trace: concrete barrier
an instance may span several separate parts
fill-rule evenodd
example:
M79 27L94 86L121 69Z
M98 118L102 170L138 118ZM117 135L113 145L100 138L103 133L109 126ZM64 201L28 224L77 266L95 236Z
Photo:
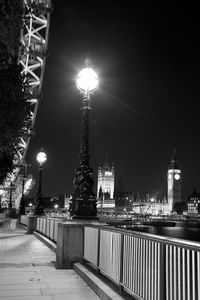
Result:
M84 243L83 245L84 238L83 236L84 230L83 226L81 224L73 223L59 223L58 226L57 244L56 259L56 267L62 269L64 268L69 269L73 268L73 263L78 262L82 262L83 254L83 249Z
M58 223L57 240L56 263L56 267L62 269L67 268L65 269L69 269L73 268L73 264L77 262L82 262L84 254L84 226L87 225L101 225L103 224L98 221L92 220L86 220L82 219L84 220L76 220L63 223Z
M27 233L29 234L33 234L34 231L36 231L37 225L37 216L28 216L27 227Z

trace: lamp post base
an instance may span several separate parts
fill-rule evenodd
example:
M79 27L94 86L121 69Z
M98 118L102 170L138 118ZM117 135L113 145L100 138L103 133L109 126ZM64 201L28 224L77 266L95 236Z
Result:
M96 199L92 199L84 200L83 198L79 197L72 199L73 206L72 217L77 219L77 218L81 219L92 218L96 218L97 213L96 206Z
M34 201L35 205L35 206L33 210L33 215L42 215L46 214L44 212L44 207L42 201L42 195L40 192L36 194L36 197Z
M99 217L95 216L86 216L88 217L84 216L73 216L72 219L75 220L88 220L86 221L91 220L99 220Z
M94 182L92 176L92 169L89 167L88 162L87 164L83 164L77 169L76 170L75 177L73 182L74 186L74 191L71 204L70 213L72 217L80 218L84 218L85 219L93 217L95 218L97 215L96 202L96 198L94 193L92 189Z

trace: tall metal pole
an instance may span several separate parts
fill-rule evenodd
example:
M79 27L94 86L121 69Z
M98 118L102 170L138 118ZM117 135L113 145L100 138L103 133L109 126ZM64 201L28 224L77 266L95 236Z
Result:
M0 213L2 210L2 200L3 192L4 194L3 188L0 187Z
M28 164L24 163L22 183L22 195L20 203L19 211L20 215L24 215L25 213L25 201L24 194L25 180L27 176L27 165Z
M92 176L93 170L89 165L89 161L90 157L89 152L89 119L90 103L90 99L89 94L83 98L82 117L81 137L80 154L80 163L79 167L75 171L75 177L73 182L74 188L74 192L72 196L72 201L71 212L70 212L73 218L92 218L96 217L97 212L96 207L96 199L95 194L92 189L94 184L94 181Z
M42 173L43 167L41 164L39 167L39 181L37 194L41 196L42 198Z
M11 181L10 186L10 192L9 205L9 209L13 208L12 207L12 192L13 184Z
M87 166L89 167L89 157L90 159L89 150L89 112L91 108L90 107L90 100L89 95L86 97L84 97L82 111L82 121L81 136L80 155L80 165Z
M34 215L43 215L44 213L44 207L42 201L43 196L42 193L42 177L43 165L39 165L39 176L38 191L37 191L35 200Z

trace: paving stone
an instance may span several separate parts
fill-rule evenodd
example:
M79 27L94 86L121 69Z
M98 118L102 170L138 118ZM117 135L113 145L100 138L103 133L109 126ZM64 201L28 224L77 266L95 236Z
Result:
M81 280L76 279L76 280L64 282L51 282L53 283L48 282L48 287L51 289L61 289L66 288L64 289L71 288L76 288L85 287L88 285L85 282L80 279Z
M35 296L31 296L25 295L27 296L3 296L1 297L0 295L0 300L52 300L52 297L51 296L43 295ZM67 300L66 297L65 295L65 300Z
M72 294L74 295L78 294L82 294L82 295L86 293L86 294L91 292L90 288L88 286L86 287L82 287L78 286L80 287L70 287L63 289L64 288L46 289L42 289L42 294L47 295L57 295L61 294L68 295Z
M39 289L25 289L19 290L21 289L12 290L8 289L10 290L1 290L1 297L12 296L22 296L20 295L24 296L26 295L30 296L37 295L41 295L41 290Z
M81 294L83 295L78 294L74 295L76 294L66 295L68 296L64 295L52 295L52 300L96 300L100 299L96 294L90 293L88 294Z
M48 287L47 283L28 283L24 284L0 284L0 295L2 290L24 290L31 289L29 290L35 289L39 289L37 288L43 289L48 288Z

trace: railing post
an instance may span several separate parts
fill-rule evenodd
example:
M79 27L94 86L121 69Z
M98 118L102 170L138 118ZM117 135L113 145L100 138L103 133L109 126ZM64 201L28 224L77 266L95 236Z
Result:
M53 229L52 240L55 241L54 232L55 234L55 219L53 219Z
M98 229L98 234L97 249L97 272L100 273L99 262L100 264L100 229Z
M47 238L47 218L45 218L45 232L44 234Z
M160 292L159 299L166 300L166 245L162 243L160 246L160 274L158 274L160 277Z
M119 290L121 294L123 290L123 284L122 286L123 282L123 264L124 248L124 235L122 232L121 237L121 246L120 261L120 275L119 286Z
M82 229L82 241L83 239L82 244L82 257L80 259L80 263L82 263L83 265L84 261L84 257L83 259L84 255L85 241L85 227L83 224Z
M36 231L37 225L37 216L28 216L27 229L27 233L29 234L33 234L34 231Z

